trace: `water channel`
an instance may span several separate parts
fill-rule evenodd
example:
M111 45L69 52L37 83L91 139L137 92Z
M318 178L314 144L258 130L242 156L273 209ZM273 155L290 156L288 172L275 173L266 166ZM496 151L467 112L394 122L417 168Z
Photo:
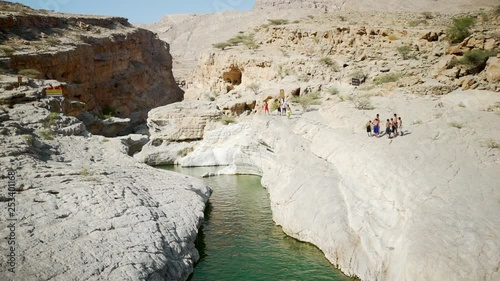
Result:
M260 185L260 177L254 176L219 176L202 179L214 190L205 213L205 220L197 242L197 247L200 252L201 259L196 265L190 281L231 281L310 280L319 281L323 280L336 281L344 281L351 280L333 267L324 256L321 251L312 245L300 242L285 235L280 228L273 223L268 192ZM214 172L217 168L212 167L196 168L183 168L175 166L166 166L165 169L197 177L207 172Z

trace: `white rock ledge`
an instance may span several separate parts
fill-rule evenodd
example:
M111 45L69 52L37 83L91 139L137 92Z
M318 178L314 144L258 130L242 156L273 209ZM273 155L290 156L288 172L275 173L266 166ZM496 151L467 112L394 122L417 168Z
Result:
M25 281L46 280L62 281L73 280L186 280L199 256L194 244L198 229L203 221L205 205L211 193L211 189L197 179L157 169L138 163L131 157L127 156L127 149L120 139L106 139L102 137L59 137L54 140L46 140L36 137L32 144L15 135L0 135L2 146L0 153L0 175L7 176L7 169L16 170L16 211L15 247L16 259L15 274L8 272L7 260L8 246L5 239L11 234L7 227L7 202L0 202L0 253L0 280L21 280ZM7 179L2 177L0 195L5 197L7 192ZM12 128L16 120L9 123L0 123L0 127Z

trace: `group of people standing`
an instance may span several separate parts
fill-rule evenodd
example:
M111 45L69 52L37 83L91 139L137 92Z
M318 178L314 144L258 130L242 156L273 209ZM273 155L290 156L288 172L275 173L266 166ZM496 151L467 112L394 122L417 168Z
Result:
M287 103L284 98L280 98L278 101L278 108L277 108L279 116L284 116L286 115L289 119L291 115L291 109L289 105ZM269 107L268 100L265 100L264 103L264 111L266 115L269 115Z
M401 117L398 117L396 112L392 118L386 120L386 126L385 133L389 139L397 136L398 134L402 137L404 133L403 130L403 123ZM376 114L376 118L373 121L369 120L366 125L366 130L369 137L373 136L380 137L382 136L380 128L380 119L379 114ZM373 128L373 134L372 131L372 126Z

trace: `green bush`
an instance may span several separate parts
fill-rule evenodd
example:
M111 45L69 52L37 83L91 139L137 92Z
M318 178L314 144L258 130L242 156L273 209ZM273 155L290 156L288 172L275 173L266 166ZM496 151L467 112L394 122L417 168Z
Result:
M337 95L339 94L339 90L335 87L332 87L328 89L328 92L332 95Z
M321 63L324 64L329 67L334 71L336 72L339 71L339 67L338 64L329 57L323 57L319 59L320 64Z
M496 51L491 51L476 49L469 51L465 52L462 58L455 61L456 63L468 66L468 72L472 74L478 73L484 70L487 61L489 57L496 55Z
M247 35L241 35L241 34L227 40L227 43L233 46L235 46L239 44L243 44L250 49L255 49L259 47L257 43L255 42L253 34Z
M48 129L43 129L45 130L40 130L39 133L42 138L42 139L47 140L53 140L54 138L54 136L52 131Z
M272 25L284 25L289 23L289 21L285 19L268 19L269 23Z
M221 43L216 43L212 45L215 49L216 48L223 50L228 47L233 45L228 42L219 42Z
M311 93L296 97L294 97L290 100L293 102L298 103L305 107L309 106L310 105L321 105L320 96L321 98L320 93L316 92L312 92L314 93Z
M404 75L401 73L387 73L389 74L381 75L377 76L374 80L374 82L377 86L378 85L391 82L396 82Z
M448 28L446 32L448 41L452 43L456 43L460 42L466 38L471 34L470 29L474 26L475 22L475 18L471 17L464 17L462 18L453 18L452 21L452 25Z
M410 52L411 54L412 49L411 45L407 44L397 47L397 50L404 60L411 58Z
M500 15L500 5L498 5L495 10L495 14L498 15Z
M25 144L32 145L34 144L34 137L31 135L22 135L23 140L27 143Z

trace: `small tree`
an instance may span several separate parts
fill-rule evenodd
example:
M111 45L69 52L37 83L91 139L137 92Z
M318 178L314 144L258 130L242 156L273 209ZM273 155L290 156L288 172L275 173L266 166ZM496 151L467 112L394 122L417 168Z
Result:
M258 93L260 89L260 85L257 83L252 83L248 85L247 88L251 90L256 94L258 94Z
M456 43L460 42L466 38L470 35L470 29L474 26L475 22L475 18L471 17L464 17L462 18L453 18L452 21L452 26L449 27L446 32L448 40L452 43Z

